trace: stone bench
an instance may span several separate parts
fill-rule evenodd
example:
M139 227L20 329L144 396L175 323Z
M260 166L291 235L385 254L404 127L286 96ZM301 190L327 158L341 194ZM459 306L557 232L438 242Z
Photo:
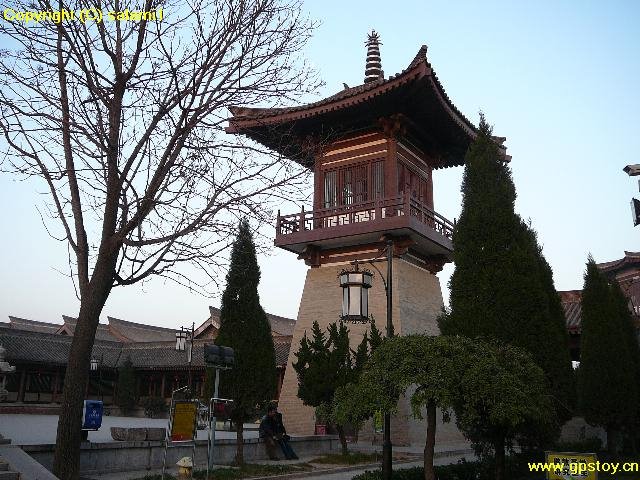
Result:
M164 441L166 434L166 428L142 428L120 427L110 427L111 436L114 440L121 441Z

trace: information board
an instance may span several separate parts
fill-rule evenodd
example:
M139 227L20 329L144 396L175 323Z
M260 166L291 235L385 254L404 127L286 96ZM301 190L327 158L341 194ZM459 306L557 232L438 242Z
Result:
M101 426L102 419L103 413L103 402L96 400L85 400L83 405L82 426L82 430L98 430Z
M596 454L592 453L556 452L546 452L546 464L555 466L547 471L547 480L597 480L598 476L597 469L599 465Z
M171 430L170 438L172 442L186 441L190 441L194 440L196 432L196 426L195 422L196 416L196 405L194 402L186 401L176 401L174 407L172 415Z

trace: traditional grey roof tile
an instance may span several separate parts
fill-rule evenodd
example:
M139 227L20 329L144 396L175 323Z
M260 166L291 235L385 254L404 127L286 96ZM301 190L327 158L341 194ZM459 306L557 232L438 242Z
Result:
M115 336L121 336L120 340L132 342L144 342L175 341L175 334L179 330L131 322L111 317L107 317L108 319L110 332Z

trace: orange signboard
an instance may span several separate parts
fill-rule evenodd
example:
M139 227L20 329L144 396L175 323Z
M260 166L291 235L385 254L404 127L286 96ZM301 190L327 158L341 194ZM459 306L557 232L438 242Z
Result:
M196 430L195 417L196 419L196 405L194 402L182 401L177 401L174 405L170 437L172 441L191 441L195 438Z

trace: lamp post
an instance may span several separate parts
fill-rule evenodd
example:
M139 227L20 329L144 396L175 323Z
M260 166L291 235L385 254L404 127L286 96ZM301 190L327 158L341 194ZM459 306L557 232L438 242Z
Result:
M193 345L194 338L195 322L192 322L191 330L189 331L188 327L181 327L180 331L176 332L176 342L175 349L178 351L187 351L188 375L188 384L190 395L193 396L192 373Z
M98 395L103 402L102 387L102 380L101 375L102 371L100 367L104 356L105 355L101 354L101 361L94 357L91 358L90 363L90 371L98 371L98 377L99 375L98 384Z
M356 260L354 270L344 270L339 274L340 284L343 289L342 312L342 320L349 322L367 322L369 317L368 310L368 290L372 285L373 273L366 271L360 271ZM380 274L385 289L387 322L386 323L386 335L389 339L394 333L392 318L392 295L393 253L394 247L393 240L388 239L383 253L386 253L387 267L386 281L376 266L372 262L378 258L368 261ZM389 413L385 411L383 425L383 451L382 466L383 480L390 480L392 472L391 417Z

